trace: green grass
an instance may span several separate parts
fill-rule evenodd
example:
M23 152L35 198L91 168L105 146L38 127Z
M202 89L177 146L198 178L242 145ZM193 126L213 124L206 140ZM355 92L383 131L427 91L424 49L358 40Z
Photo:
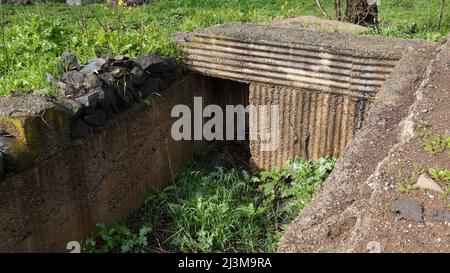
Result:
M447 134L441 135L429 130L427 132L426 129L423 133L422 140L423 144L423 148L425 152L432 155L436 155L440 154L446 150L446 149L450 149L450 135ZM450 157L450 152L449 155Z
M277 168L257 174L232 169L217 168L213 171L203 171L196 166L187 169L179 174L175 184L167 187L162 192L151 197L146 201L139 231L133 234L125 225L114 225L108 228L101 224L97 232L85 242L85 252L141 252L150 250L147 238L154 241L157 248L180 252L271 252L275 251L281 238L284 227L292 222L302 209L308 204L319 187L334 167L334 160L322 159L312 162L300 158L286 164L283 168Z
M177 55L177 50L169 40L170 34L181 31L191 31L198 28L229 22L268 22L276 18L283 18L304 15L312 15L321 16L313 0L167 0L136 8L114 7L98 4L81 7L75 7L64 4L34 4L30 6L1 5L2 20L7 55L1 38L0 43L0 95L8 94L12 90L33 91L39 94L52 94L56 92L46 80L45 72L57 74L58 57L65 51L73 51L83 63L96 56L125 54L131 57L148 52L153 52L165 55ZM450 16L448 6L445 14L441 30L436 29L439 1L419 0L404 0L393 6L393 1L384 0L380 8L381 12L382 29L371 33L389 36L425 39L435 41L441 41L449 31ZM329 9L331 1L323 1Z

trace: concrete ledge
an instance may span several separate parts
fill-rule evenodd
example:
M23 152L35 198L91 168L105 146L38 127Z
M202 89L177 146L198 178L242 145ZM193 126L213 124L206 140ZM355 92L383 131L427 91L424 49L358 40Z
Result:
M70 123L69 119L75 115L81 109L81 105L74 101L68 100L56 100L37 96L27 95L20 95L22 96L0 97L0 129L7 133L10 137L1 137L2 141L9 147L3 151L6 171L18 172L27 168L36 160L46 157L60 149L70 141Z
M432 43L400 39L389 39L380 37L351 35L346 33L326 33L286 26L250 24L226 24L189 33L181 33L175 36L174 40L182 47L187 65L193 70L208 75L250 83L254 82L277 85L351 96L360 98L373 99L386 77L390 74L404 54L411 51L429 47Z
M300 16L298 17L274 20L271 24L273 25L286 26L298 27L297 28L311 29L324 32L334 32L356 34L362 34L369 31L369 28L345 22L333 20L329 20L320 18L313 16Z
M65 251L66 242L73 240L78 241L86 238L98 222L108 223L123 220L141 206L145 199L155 190L173 181L173 173L186 162L194 150L202 145L203 141L175 141L171 139L170 130L173 120L169 117L172 107L177 104L185 104L192 107L193 96L202 96L207 104L214 86L212 80L200 76L190 75L180 80L147 103L136 104L110 119L101 131L90 133L87 138L72 140L69 136L69 116L67 103L57 102L43 98L30 96L13 97L0 99L0 106L3 106L1 123L2 129L15 136L16 141L6 155L9 169L13 169L15 163L27 162L14 172L8 172L4 180L0 182L0 252L19 251Z

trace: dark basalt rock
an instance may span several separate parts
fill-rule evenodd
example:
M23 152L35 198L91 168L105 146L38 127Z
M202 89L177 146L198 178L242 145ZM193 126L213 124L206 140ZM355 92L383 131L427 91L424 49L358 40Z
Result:
M111 73L107 72L109 73L103 73L98 75L98 76L105 84L110 86L114 86L116 82L116 80Z
M95 89L88 93L81 96L75 98L75 100L84 106L84 107L94 109L97 103L99 95L99 90Z
M85 122L91 125L98 126L102 126L106 125L107 121L107 114L105 110L99 109L90 114L85 116L84 119Z
M79 72L75 70L72 70L64 73L60 76L60 80L64 83L73 86L77 86L83 84L84 80L84 75Z
M152 94L152 93L159 92L161 91L162 81L160 78L148 78L143 84L136 87L137 90L145 97L146 97Z
M4 165L3 154L4 153L0 152L0 180L3 180L5 172Z
M114 113L118 113L119 112L117 98L114 91L113 90L106 87L107 88L98 88L97 90L99 94L98 101L98 102L103 109L110 115Z
M79 69L80 66L77 59L75 54L70 52L64 52L61 57L60 60L60 65L59 70L61 73L73 70Z
M83 105L82 105L78 102L76 100L66 99L60 99L54 102L54 103L58 106L60 110L67 114L67 116L72 117L76 117L82 114L83 112Z
M118 61L116 60L111 63L111 67L124 67L126 68L131 69L137 64L134 61L126 59Z
M164 57L153 54L142 56L134 61L122 55L111 58L98 58L91 60L85 66L80 66L73 53L65 53L61 58L61 64L67 70L61 71L60 81L56 80L49 73L49 80L55 85L60 85L68 98L73 98L73 102L80 107L73 108L74 104L63 107L72 118L71 127L71 135L75 138L86 137L89 132L101 131L101 126L107 125L107 119L126 107L166 88L168 84L176 80L176 62L175 58Z
M102 61L93 60L82 68L80 71L84 76L87 76L96 73L101 70L103 65L106 61L102 62Z
M122 78L126 76L129 72L129 70L125 67L118 66L116 67L112 67L110 74L115 78Z
M85 138L88 136L89 132L89 127L87 123L86 123L82 120L78 119L74 119L71 123L70 129L70 133L73 139L74 138Z
M152 54L147 54L149 55L145 55L137 57L136 62L137 63L145 70L152 73L164 73L170 70L173 70L176 66L176 59L172 57L163 57L158 55Z
M439 221L446 223L450 223L450 210L433 210L435 211L431 211L428 216L429 216L434 219L434 220Z
M83 83L86 89L92 89L97 87L101 87L102 86L102 82L98 76L94 74L93 74L86 76Z
M133 85L140 85L144 83L145 81L149 76L150 75L139 66L135 66L131 71L130 73L132 78L132 81Z
M423 206L418 203L418 202L410 200L397 200L399 201L395 201L392 205L392 210L397 213L400 219L402 219L420 222L423 221Z

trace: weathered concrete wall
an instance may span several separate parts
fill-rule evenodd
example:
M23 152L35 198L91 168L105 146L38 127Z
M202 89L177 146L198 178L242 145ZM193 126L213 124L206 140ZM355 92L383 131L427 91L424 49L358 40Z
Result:
M276 105L280 106L279 145L275 151L261 151L261 140L252 140L250 146L253 164L260 169L269 169L297 156L303 156L313 159L321 157L340 157L357 129L361 128L367 112L388 77L397 77L399 60L414 52L430 48L432 44L427 42L397 39L390 39L373 36L361 36L344 33L325 33L284 25L236 24L228 24L196 31L192 33L182 33L174 37L175 42L182 46L186 62L190 69L206 75L243 82L250 84L249 101L250 105ZM266 120L270 123L271 113Z
M15 172L8 170L4 181L0 181L0 251L64 251L67 241L85 239L99 221L107 223L122 220L139 208L152 191L172 182L172 176L186 161L194 150L202 145L202 141L173 141L170 135L170 129L173 121L170 117L171 108L178 103L192 106L193 96L202 96L206 104L215 101L213 91L214 87L213 80L199 76L187 76L170 87L162 93L161 97L155 96L150 104L139 103L112 118L100 132L92 133L85 139L71 140L69 134L69 122L67 114L51 100L27 96L8 99L22 102L15 103L15 107L21 104L24 110L41 106L50 110L42 112L40 116L17 115L16 110L6 106L2 107L2 129L7 129L19 138L16 147L19 162L24 160L23 154L32 154L32 160L25 158L28 166L23 166L24 170Z
M344 151L349 140L353 135L355 130L361 126L364 115L367 100L334 94L311 91L273 85L253 83L250 87L250 105L279 105L279 139L277 149L273 151L262 151L261 144L265 141L257 140L251 140L250 147L253 164L260 169L270 169L275 166L282 166L287 160L300 156L312 159L317 159L321 157L327 157L338 158ZM270 121L271 115L265 120Z

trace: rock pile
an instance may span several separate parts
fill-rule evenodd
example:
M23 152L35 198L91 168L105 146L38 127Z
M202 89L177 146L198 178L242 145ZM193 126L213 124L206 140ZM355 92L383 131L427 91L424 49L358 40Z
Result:
M59 88L64 90L64 96L75 100L82 106L80 113L74 116L71 126L71 135L75 138L86 137L90 131L96 130L98 126L104 126L109 118L123 109L148 97L152 94L160 92L177 79L179 74L177 70L176 59L152 54L144 55L132 60L120 55L113 58L98 58L91 60L85 65L80 65L74 53L67 52L62 55L59 70L61 74L58 80L48 73L47 79Z

